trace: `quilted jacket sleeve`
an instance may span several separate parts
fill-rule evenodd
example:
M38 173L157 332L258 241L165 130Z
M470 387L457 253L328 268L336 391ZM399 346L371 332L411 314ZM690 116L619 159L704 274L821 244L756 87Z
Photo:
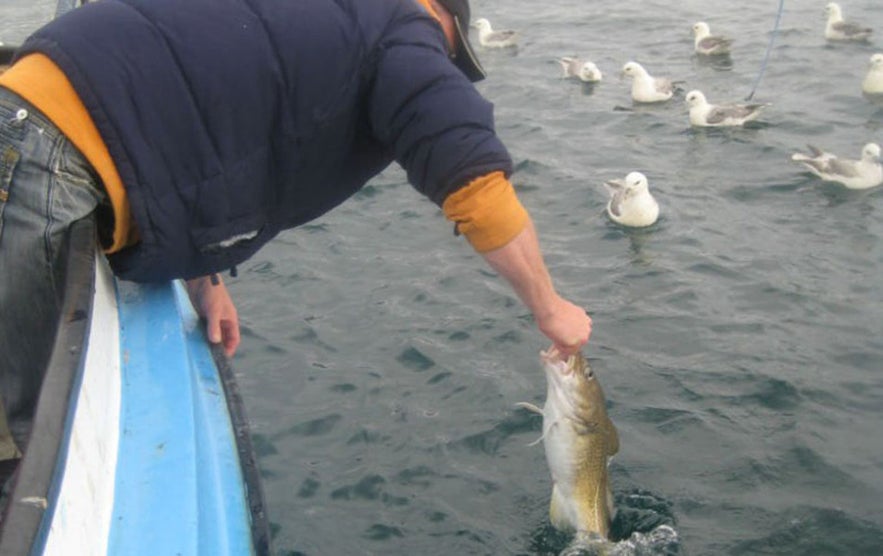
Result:
M492 106L451 62L444 47L445 39L439 24L428 15L410 13L391 23L379 45L370 99L370 117L374 135L393 150L397 161L407 171L409 183L440 206L450 194L477 178L501 170L507 178L512 172L512 163L507 151L495 133Z

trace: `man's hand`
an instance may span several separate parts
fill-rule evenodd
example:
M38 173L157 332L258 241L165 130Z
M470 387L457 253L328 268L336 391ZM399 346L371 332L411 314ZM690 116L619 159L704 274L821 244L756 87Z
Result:
M558 351L564 359L578 352L582 346L586 344L591 334L592 326L592 321L584 309L562 298L558 297L554 303L551 312L546 315L536 315L539 330L551 340Z
M198 315L207 322L206 330L209 343L222 343L226 354L229 358L233 356L240 342L240 334L238 314L226 288L218 275L218 284L213 286L210 275L186 281L187 290L192 304Z

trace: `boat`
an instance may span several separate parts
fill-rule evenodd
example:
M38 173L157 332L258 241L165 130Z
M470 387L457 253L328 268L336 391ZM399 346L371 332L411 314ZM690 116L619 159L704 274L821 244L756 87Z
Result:
M66 252L65 292L59 328L35 411L31 436L16 476L0 530L0 556L39 555L269 555L270 537L261 483L242 402L231 366L219 346L210 345L181 281L139 285L115 279L103 254L96 248L95 223L90 217L72 225Z

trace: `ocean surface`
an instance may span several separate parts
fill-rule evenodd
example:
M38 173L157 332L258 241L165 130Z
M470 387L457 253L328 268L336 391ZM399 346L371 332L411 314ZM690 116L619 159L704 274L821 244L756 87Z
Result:
M560 292L590 310L595 330L585 351L602 382L622 446L610 469L619 514L613 527L621 554L760 555L883 555L883 188L855 192L817 180L788 159L808 142L853 159L867 141L883 143L883 108L863 98L859 87L872 53L883 52L883 11L878 0L843 1L844 16L876 28L875 40L861 44L827 44L823 36L825 0L786 2L768 64L752 100L771 103L760 124L749 129L691 130L682 96L698 88L713 102L742 100L754 90L778 11L774 0L666 2L473 0L473 15L521 32L518 50L478 50L490 77L477 86L495 105L498 131L515 160L514 184L535 221L549 267ZM542 404L546 385L537 354L548 345L511 291L452 230L437 208L409 187L401 170L392 167L334 212L300 229L284 233L227 280L240 312L245 339L234 361L259 454L274 536L274 555L358 554L499 555L558 554L571 542L548 525L550 479L539 438L540 418L514 406L522 400ZM661 206L661 220L649 229L628 231L607 221L603 181L642 171ZM663 105L633 107L619 69L628 60L640 61L650 73L683 81L678 97ZM4 0L0 13L0 40L13 44L51 15L54 3ZM693 56L691 26L700 19L735 41L729 63L706 63ZM595 60L606 77L594 89L562 78L556 57L575 54Z

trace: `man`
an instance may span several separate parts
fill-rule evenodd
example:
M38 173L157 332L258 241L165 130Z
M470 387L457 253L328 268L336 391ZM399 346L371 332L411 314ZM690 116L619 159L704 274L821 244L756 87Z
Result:
M468 42L469 0L228 0L103 0L74 10L39 29L20 47L13 65L0 78L0 336L0 390L11 423L24 416L38 393L60 299L54 259L69 223L96 211L101 244L115 273L125 280L148 281L184 278L196 311L207 321L207 337L233 355L240 341L237 312L218 273L244 261L279 232L315 218L344 201L395 159L407 172L412 185L438 205L477 251L507 280L534 316L541 332L564 354L576 352L589 338L592 323L583 309L557 295L542 258L533 226L507 178L513 169L507 151L494 133L492 107L470 83L485 76ZM22 445L27 432L12 427L16 442Z

